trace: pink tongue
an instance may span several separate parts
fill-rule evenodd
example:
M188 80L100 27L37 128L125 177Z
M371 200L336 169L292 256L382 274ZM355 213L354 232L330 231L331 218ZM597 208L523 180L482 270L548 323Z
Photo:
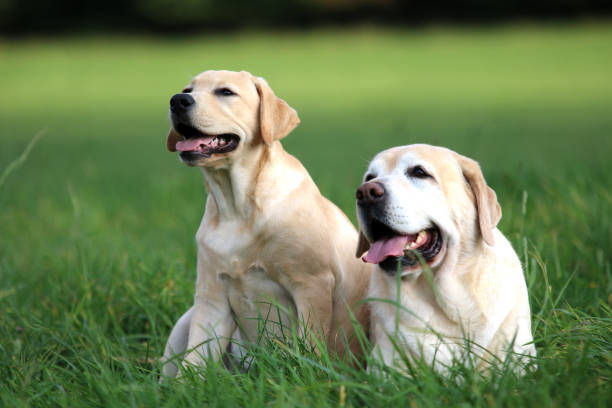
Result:
M381 262L389 256L402 256L404 253L404 249L407 243L416 239L416 235L407 235L405 236L396 236L391 238L378 240L371 244L371 246L367 253L362 259L365 262L377 264Z
M189 139L177 142L176 146L176 150L181 152L186 151L196 151L200 152L206 150L208 145L213 137L209 136L210 137L197 138Z

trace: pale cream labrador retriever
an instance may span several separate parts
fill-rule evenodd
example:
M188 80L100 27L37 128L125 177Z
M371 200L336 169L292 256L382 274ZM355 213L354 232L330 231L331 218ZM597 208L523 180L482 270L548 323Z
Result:
M357 191L357 212L361 230L357 255L366 262L379 265L371 280L370 297L389 301L372 301L371 332L375 355L387 365L402 367L398 347L410 359L422 359L442 371L453 362L476 356L476 364L482 368L495 361L503 361L509 351L525 356L535 355L527 290L520 262L510 243L496 227L502 213L495 192L487 185L477 162L444 148L420 144L393 148L380 152L370 164L361 187ZM402 308L396 308L398 295Z
M304 322L328 344L331 350L343 355L348 344L356 355L361 354L348 311L366 296L371 269L353 257L358 234L347 217L333 204L322 196L311 178L299 161L284 150L279 141L300 124L296 111L275 95L264 79L253 76L247 72L207 71L196 76L181 93L173 96L170 102L171 129L167 141L169 151L179 151L182 162L201 169L208 194L204 215L196 236L198 250L197 275L194 304L178 321L170 334L164 355L163 375L177 375L177 360L184 365L204 365L208 358L219 359L225 352L232 337L250 341L257 339L259 323L266 320L268 332L278 333L279 327ZM365 307L356 307L353 311L360 324L367 326L369 314Z

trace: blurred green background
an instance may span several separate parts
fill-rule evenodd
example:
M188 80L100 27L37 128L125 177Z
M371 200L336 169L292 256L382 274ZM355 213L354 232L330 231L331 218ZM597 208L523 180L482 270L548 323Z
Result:
M188 217L194 227L203 203L199 172L182 167L175 156L164 151L169 98L199 72L208 69L244 69L268 79L274 90L298 111L303 123L282 143L303 162L321 188L353 218L353 193L368 162L377 151L396 145L422 142L447 146L480 161L491 184L511 202L524 191L541 195L540 177L549 180L571 179L581 184L596 176L606 180L609 171L612 88L612 28L607 25L578 25L545 27L512 25L498 28L395 30L370 28L279 33L254 32L170 40L136 37L94 37L48 40L5 41L1 46L0 161L5 166L19 154L33 135L44 128L47 132L23 168L8 180L2 191L3 206L19 213L26 225L65 227L43 215L48 206L66 209L66 223L71 217L69 188L95 206L82 214L98 210L116 224L131 210L141 215L125 222L168 223L172 217ZM125 234L141 233L125 225Z
M127 381L134 371L100 379L94 375L112 354L103 346L135 358L136 367L149 367L137 359L160 355L172 323L191 303L196 260L194 235L204 210L205 193L199 170L184 167L166 148L168 100L198 72L210 69L246 70L266 78L276 93L297 110L303 123L282 142L287 150L301 160L323 192L354 221L354 194L369 161L378 151L402 144L427 143L446 146L479 161L489 184L496 190L504 213L500 226L522 257L530 289L536 341L543 360L540 373L571 400L606 400L608 393L593 378L610 381L609 326L582 324L608 318L612 294L610 250L612 241L612 24L594 22L546 24L511 23L493 26L430 26L418 29L366 26L275 31L250 30L192 36L157 37L141 35L95 34L52 38L32 37L0 40L0 175L16 160L36 133L45 132L22 165L13 168L0 187L0 335L2 384L24 401L34 401L48 378L74 382L86 390L89 383ZM581 355L587 362L571 386L554 381L577 356L566 351L579 341L591 345ZM52 367L73 365L81 371L93 370L87 382ZM93 364L78 352L78 346L97 358Z

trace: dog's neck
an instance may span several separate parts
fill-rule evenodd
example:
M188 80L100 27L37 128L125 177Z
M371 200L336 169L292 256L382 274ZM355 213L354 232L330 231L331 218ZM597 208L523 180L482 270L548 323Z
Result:
M472 323L463 320L463 316L473 316L478 313L479 306L473 302L475 286L479 284L480 272L487 266L495 263L490 259L491 254L483 240L476 242L467 243L467 249L463 244L459 249L448 254L447 262L437 271L435 280L437 287L436 299L439 305L449 319L467 326ZM460 256L460 253L469 254L469 256Z
M207 192L214 200L214 208L218 213L219 221L245 220L251 217L256 206L254 199L254 192L257 185L257 179L266 165L266 157L269 153L263 144L254 148L252 152L226 167L214 168L201 167Z

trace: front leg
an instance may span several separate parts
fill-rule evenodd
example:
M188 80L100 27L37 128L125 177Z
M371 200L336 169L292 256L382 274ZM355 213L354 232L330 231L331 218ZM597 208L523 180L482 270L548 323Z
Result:
M294 301L296 305L299 328L299 332L309 343L314 344L312 337L314 335L322 341L329 343L330 339L330 329L332 325L333 311L334 304L333 299L335 280L331 272L322 276L309 277L311 280L298 285L293 292Z
M178 370L176 359L186 352L189 334L189 328L191 323L193 311L193 307L182 315L173 328L167 342L162 360L162 375L160 378L160 382L167 377L176 377Z
M236 330L236 325L232 315L228 297L224 285L219 281L219 277L215 274L201 274L196 285L196 293L189 331L189 336L187 344L187 354L183 362L183 366L205 366L208 359L218 360L226 350L232 334Z

